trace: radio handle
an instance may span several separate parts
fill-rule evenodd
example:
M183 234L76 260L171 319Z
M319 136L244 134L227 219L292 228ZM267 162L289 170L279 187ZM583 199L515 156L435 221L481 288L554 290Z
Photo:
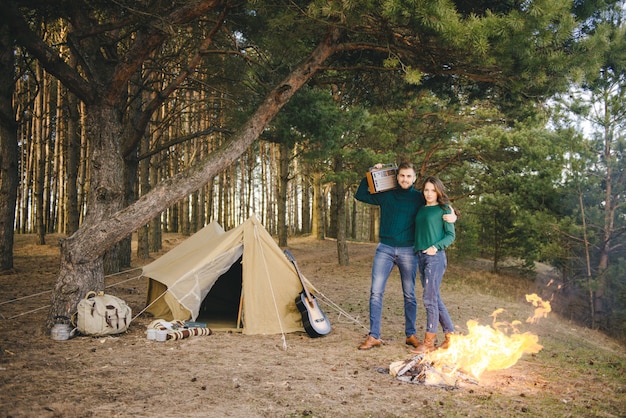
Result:
M375 168L374 166L370 167L368 171L374 171L386 169L391 168L397 168L396 164L390 163L386 164L385 164L380 168Z

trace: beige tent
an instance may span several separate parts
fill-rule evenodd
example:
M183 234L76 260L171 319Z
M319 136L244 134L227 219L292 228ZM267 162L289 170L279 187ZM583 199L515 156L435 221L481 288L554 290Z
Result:
M272 237L253 215L241 225L227 232L216 222L211 223L159 258L143 268L143 275L148 277L148 307L146 311L158 318L169 320L178 319L205 322L213 329L239 329L245 334L273 334L303 331L301 316L294 302L302 290L302 285L294 267Z

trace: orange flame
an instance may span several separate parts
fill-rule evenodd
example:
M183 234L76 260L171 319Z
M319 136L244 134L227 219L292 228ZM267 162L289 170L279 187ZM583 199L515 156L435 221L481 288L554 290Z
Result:
M524 353L538 353L543 347L537 343L539 339L536 335L529 333L507 335L500 331L489 326L480 325L474 320L467 321L468 335L455 334L450 336L449 348L445 350L437 350L428 354L426 359L433 362L435 367L441 370L450 369L454 372L458 370L465 372L478 379L483 372L488 371L505 369L514 365Z
M528 323L534 323L538 321L542 317L547 317L547 315L551 310L551 306L549 301L543 301L538 295L534 294L529 294L531 295L526 295L526 301L532 303L536 308L533 316L528 318L526 321Z
M479 325L476 320L467 321L468 335L454 334L450 336L449 348L436 350L426 355L424 360L432 362L434 367L441 371L450 370L447 375L460 371L467 373L477 379L486 371L503 370L516 364L523 354L530 354L538 352L544 347L538 343L538 336L528 332L520 333L517 328L522 323L518 321L508 322L497 321L497 315L503 312L503 308L492 312L493 326ZM549 302L545 302L535 294L526 295L526 299L536 307L534 315L525 322L533 323L541 317L546 317L551 310ZM513 332L509 336L506 332Z

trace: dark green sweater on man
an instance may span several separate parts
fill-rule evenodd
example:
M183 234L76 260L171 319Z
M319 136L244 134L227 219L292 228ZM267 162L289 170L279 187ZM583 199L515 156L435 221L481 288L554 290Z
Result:
M413 247L415 236L415 217L420 208L425 205L425 201L422 192L411 187L407 190L400 188L374 194L369 193L367 179L363 178L355 195L356 199L362 202L379 206L381 211L380 216L379 241L384 244L394 247Z

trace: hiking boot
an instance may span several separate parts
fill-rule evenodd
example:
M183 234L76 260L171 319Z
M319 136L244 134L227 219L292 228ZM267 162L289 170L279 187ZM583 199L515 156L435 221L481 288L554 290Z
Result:
M420 343L420 342L416 336L417 335L412 335L409 337L407 337L405 341L406 345L410 345L414 347L417 347Z
M452 333L446 333L445 336L445 338L441 345L437 348L440 349L445 350L449 348L450 340L450 336L454 334Z
M374 347L377 347L383 344L382 340L378 339L377 339L371 335L368 335L368 336L364 342L357 348L360 350L368 350Z
M409 351L414 354L421 354L430 352L435 350L434 342L437 334L433 333L426 332L424 341L418 345L415 349Z

